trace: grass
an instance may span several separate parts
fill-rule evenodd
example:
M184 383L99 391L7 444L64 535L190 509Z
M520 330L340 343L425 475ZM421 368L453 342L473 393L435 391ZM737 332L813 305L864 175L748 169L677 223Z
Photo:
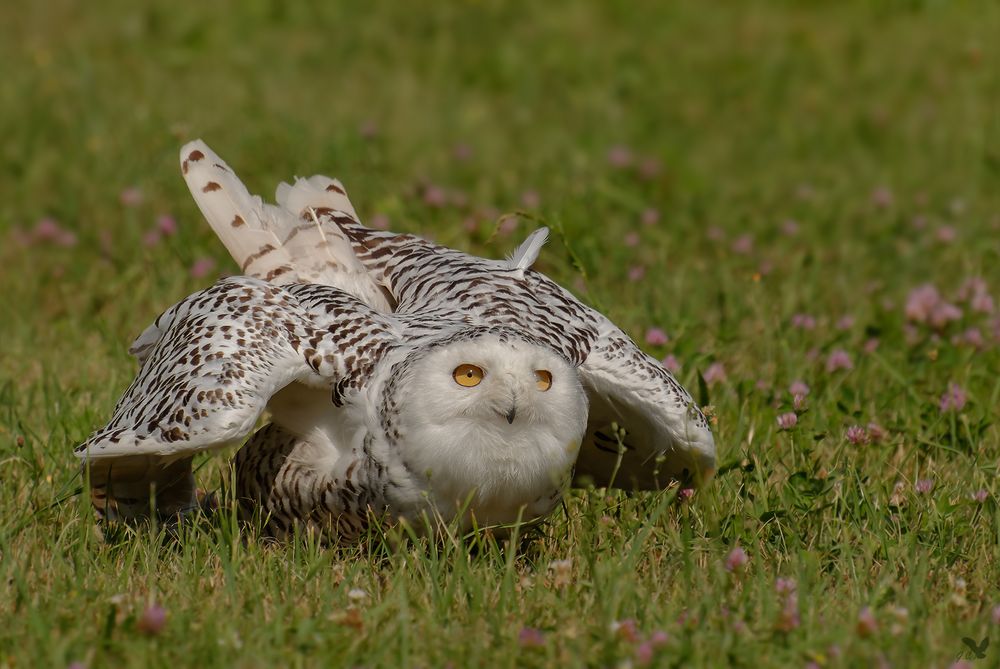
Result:
M990 2L774 3L459 3L445 4L225 2L199 8L164 2L82 4L55 0L0 9L2 172L0 184L0 666L528 666L873 666L996 666L1000 661L1000 541L998 324L955 295L972 276L1000 299L1000 9ZM197 135L206 139L261 193L294 174L333 173L344 179L365 220L386 215L393 229L423 232L448 245L499 258L542 220L561 232L543 253L541 268L608 314L641 341L650 326L666 329L671 341L648 350L679 360L681 381L698 394L698 373L707 374L721 469L712 485L681 504L674 489L656 495L577 490L547 523L512 543L413 540L390 532L354 548L325 549L305 539L271 546L244 535L225 513L217 523L187 527L177 542L156 528L102 536L83 497L72 447L102 423L135 371L126 346L161 310L233 267L204 224L178 175L176 148ZM963 310L960 319L931 325L904 311L910 292L928 282ZM811 387L792 430L778 430L777 416L794 411L788 386L797 379ZM47 216L76 237L61 244L33 238L36 223ZM852 444L848 427L881 425L882 439ZM959 412L939 408L950 382L968 396ZM173 216L179 231L148 245L160 215ZM225 474L225 459L214 458L199 473L208 486ZM162 630L141 617L153 603L167 612ZM848 354L853 369L826 370L838 349ZM502 215L527 209L513 228L495 225ZM191 276L208 258L217 264L208 276ZM640 167L616 167L626 148ZM642 224L645 210L659 212L658 223Z

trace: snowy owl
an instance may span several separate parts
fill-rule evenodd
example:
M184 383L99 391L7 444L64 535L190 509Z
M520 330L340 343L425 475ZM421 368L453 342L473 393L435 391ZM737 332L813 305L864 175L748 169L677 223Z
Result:
M714 474L714 439L703 414L677 381L611 322L531 267L546 239L548 230L538 229L505 261L478 258L408 235L372 230L361 225L341 183L320 175L278 186L275 207L250 194L231 169L200 140L181 148L181 171L200 209L245 274L225 279L173 305L139 336L130 349L140 364L138 375L117 404L110 422L75 450L88 467L93 503L100 513L117 518L177 515L198 506L191 466L194 453L236 444L253 435L234 457L236 495L243 515L261 517L269 533L284 537L297 526L315 528L336 542L357 539L373 516L415 522L426 515L470 527L536 520L551 512L572 482L653 490L675 481L698 486ZM270 422L253 433L265 410Z

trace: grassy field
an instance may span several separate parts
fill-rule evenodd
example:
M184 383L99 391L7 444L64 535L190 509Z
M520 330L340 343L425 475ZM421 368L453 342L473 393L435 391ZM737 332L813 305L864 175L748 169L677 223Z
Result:
M1000 42L1000 5L985 2L781 3L459 3L443 4L229 2L204 4L51 1L0 7L0 573L0 667L563 666L990 667L1000 664L1000 428ZM262 546L224 514L173 542L156 529L102 536L83 495L72 447L103 422L136 369L126 346L163 309L235 268L203 222L178 173L177 148L202 136L261 193L294 174L329 173L342 177L364 219L497 258L543 221L562 232L543 252L539 268L606 312L712 406L721 470L712 485L683 502L675 490L629 497L618 492L576 490L551 520L512 546L376 537L357 548L325 549L307 541ZM224 476L226 460L207 459L198 476L209 487Z

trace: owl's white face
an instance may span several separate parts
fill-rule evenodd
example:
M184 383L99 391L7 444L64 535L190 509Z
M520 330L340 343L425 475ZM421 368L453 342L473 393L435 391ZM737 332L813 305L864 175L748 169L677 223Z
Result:
M501 341L496 335L486 335L472 340L450 344L432 352L415 364L400 389L406 400L400 403L400 450L409 470L424 477L438 510L447 518L467 502L479 525L517 521L519 511L525 520L546 514L555 506L568 482L586 429L588 406L576 369L552 351L520 340Z

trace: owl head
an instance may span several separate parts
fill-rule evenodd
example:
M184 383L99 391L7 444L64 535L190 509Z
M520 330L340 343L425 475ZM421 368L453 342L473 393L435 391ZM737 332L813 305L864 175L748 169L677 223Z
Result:
M575 367L547 347L507 328L467 330L429 347L409 366L397 389L398 416L394 424L401 456L410 471L425 479L425 486L438 509L447 517L466 504L478 523L505 523L545 515L556 505L569 480L586 429L588 404Z

